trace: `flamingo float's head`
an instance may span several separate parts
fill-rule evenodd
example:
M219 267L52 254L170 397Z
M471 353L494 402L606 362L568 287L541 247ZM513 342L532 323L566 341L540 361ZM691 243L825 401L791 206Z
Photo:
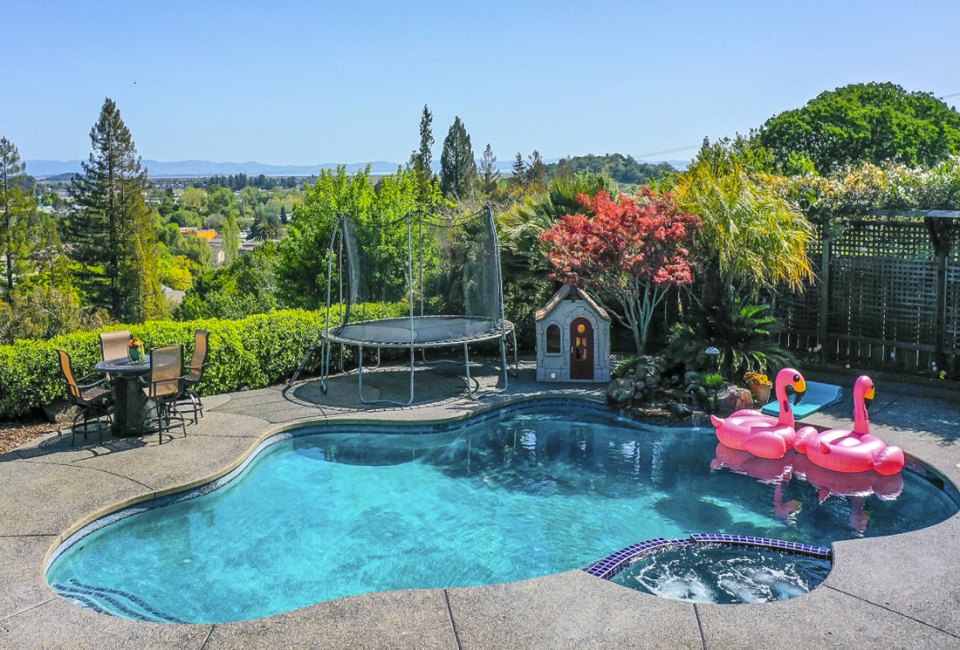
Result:
M800 403L807 389L805 380L799 372L791 368L785 368L778 373L777 378L778 385L782 382L785 388L791 388L794 394L793 404L795 405Z
M862 390L865 405L868 409L875 397L875 388L873 380L869 376L863 375L855 381L855 386L861 390Z

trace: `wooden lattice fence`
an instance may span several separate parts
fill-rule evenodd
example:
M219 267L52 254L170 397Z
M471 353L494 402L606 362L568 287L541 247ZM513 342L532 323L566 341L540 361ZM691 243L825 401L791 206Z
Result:
M809 253L818 279L801 295L784 295L778 301L778 313L785 327L780 344L805 353L819 348L825 360L865 367L891 367L908 370L956 369L960 361L960 251L951 250L952 231L960 222L946 216L919 216L915 213L906 215L875 215L840 220L818 227L818 235Z

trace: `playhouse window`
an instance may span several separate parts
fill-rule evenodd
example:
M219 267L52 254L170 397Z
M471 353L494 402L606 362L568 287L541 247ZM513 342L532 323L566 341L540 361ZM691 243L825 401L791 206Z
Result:
M561 353L561 331L558 325L553 324L548 326L546 330L546 353L558 354Z

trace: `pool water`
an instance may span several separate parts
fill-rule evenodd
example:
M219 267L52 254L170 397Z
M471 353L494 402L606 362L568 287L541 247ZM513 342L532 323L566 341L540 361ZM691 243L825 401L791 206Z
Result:
M535 403L439 431L393 425L349 431L316 427L267 448L238 478L219 489L120 519L79 539L54 561L46 577L55 590L81 604L122 616L155 620L212 623L258 618L338 597L383 590L465 586L504 582L582 568L627 545L655 537L680 537L693 532L722 532L784 539L826 546L836 539L904 532L940 522L959 509L949 496L920 476L904 472L901 487L879 486L879 494L825 495L822 475L812 485L784 459L782 469L719 456L713 429L668 429L638 424L597 405Z
M663 597L686 601L723 604L743 604L784 600L805 594L822 582L830 572L830 561L822 558L782 552L769 549L694 544L680 547L671 547L648 554L626 568L610 579L618 584Z

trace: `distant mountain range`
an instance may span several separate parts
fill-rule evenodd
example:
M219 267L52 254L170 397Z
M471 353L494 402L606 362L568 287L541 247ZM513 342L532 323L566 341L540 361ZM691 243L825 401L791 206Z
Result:
M262 175L276 177L299 176L310 176L318 174L321 169L336 169L340 163L319 163L315 165L272 165L252 161L239 163L233 162L218 162L194 160L164 162L144 159L143 163L150 177L159 178L182 177L203 177L244 173L250 176ZM45 179L56 176L81 172L80 160L59 161L55 160L25 160L27 173L39 179ZM380 175L394 173L400 164L387 161L373 161L368 162L344 164L348 173L355 173L370 165L373 174ZM512 159L504 161L498 160L497 167L502 172L509 172L513 163ZM676 161L672 160L667 162L679 169L684 169L689 161ZM439 163L435 162L433 166L435 171L440 171ZM548 159L545 163L555 162L559 159Z

